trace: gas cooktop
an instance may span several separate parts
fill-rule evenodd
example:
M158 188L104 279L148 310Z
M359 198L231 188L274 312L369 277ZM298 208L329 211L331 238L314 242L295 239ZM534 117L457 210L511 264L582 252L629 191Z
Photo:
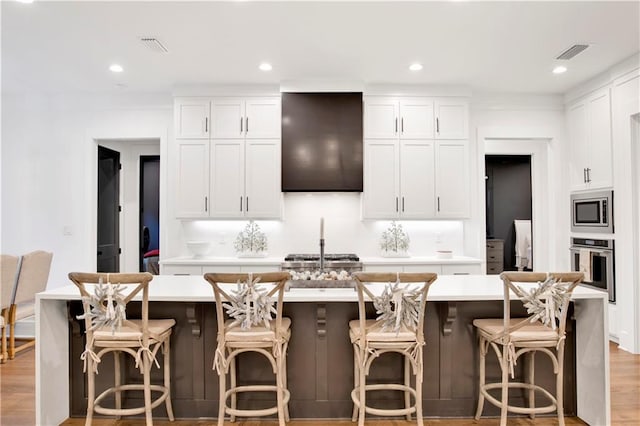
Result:
M283 259L287 262L305 262L303 261L317 262L321 259L319 254L289 254ZM325 254L324 257L325 261L338 262L359 262L359 257L355 254Z

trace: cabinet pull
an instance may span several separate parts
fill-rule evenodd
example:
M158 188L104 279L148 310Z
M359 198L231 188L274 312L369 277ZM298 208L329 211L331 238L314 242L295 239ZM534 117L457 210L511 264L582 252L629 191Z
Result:
M592 169L588 168L586 170L587 174L587 178L586 182L589 183L591 182L590 174L590 170Z
M248 117L245 117L245 131L247 134L249 130L248 121Z
M439 118L436 118L436 133L439 134Z
M246 210L248 213L249 209L249 200L247 195L246 200Z
M396 116L395 121L395 134L399 133L398 132L398 119Z
M439 213L440 209L440 198L438 195L437 200L437 210Z
M242 211L243 198L241 195L240 200L240 211Z
M244 118L240 117L240 131L242 134L243 130L243 119Z
M404 131L404 126L403 124L404 120L405 119L401 118L401 132L403 135Z
M586 168L583 168L583 183L586 183L587 179L586 181Z
M405 210L405 199L403 195L402 200L402 212L406 211Z
M399 209L398 204L398 197L395 198L396 204L396 212L398 212L398 207Z
M205 133L208 133L208 117L205 117Z
M208 198L209 197L205 196L204 203L204 209L206 213L208 210Z

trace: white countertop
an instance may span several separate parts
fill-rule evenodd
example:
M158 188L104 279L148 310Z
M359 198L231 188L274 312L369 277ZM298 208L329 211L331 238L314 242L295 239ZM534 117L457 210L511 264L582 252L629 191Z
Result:
M503 285L498 275L444 275L439 277L430 288L428 296L428 301L478 301L503 300ZM162 275L154 277L149 286L149 301L196 302L213 302L213 290L207 281L201 276L181 276ZM357 302L357 294L353 288L293 288L285 293L284 300L288 302ZM38 294L36 299L63 300L80 300L79 291L75 285L71 284L66 286L46 291ZM579 286L574 290L573 299L604 299L608 297L606 292ZM227 285L235 290L235 283ZM380 292L384 284L377 284Z
M280 265L284 260L284 256L280 257L250 258L228 257L204 257L200 258L188 257L180 257L164 259L159 262L162 265L192 265L196 266L213 265ZM378 264L382 265L386 264L393 265L428 264L479 264L483 261L477 258L462 256L455 256L449 259L441 259L434 256L413 256L411 257L363 257L359 260L364 264Z

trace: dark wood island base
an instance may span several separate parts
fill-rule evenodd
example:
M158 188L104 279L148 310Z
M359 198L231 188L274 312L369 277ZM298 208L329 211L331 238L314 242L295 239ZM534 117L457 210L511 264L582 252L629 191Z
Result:
M348 321L357 318L357 304L353 302L287 302L284 307L285 315L292 319L292 333L288 353L288 387L291 393L289 407L291 418L299 419L351 418L353 406L350 396L353 386L353 351L348 332ZM476 318L502 317L502 302L498 300L479 301L445 301L428 303L425 321L423 408L425 417L474 417L478 396L478 345L472 322ZM218 378L213 366L217 327L213 303L165 302L150 302L150 318L173 318L177 321L171 340L172 403L176 418L213 418L217 416L218 400ZM79 301L69 301L68 306L70 349L69 363L70 381L69 396L71 417L84 417L86 413L86 380L80 355L84 349L84 333L82 321L75 319L82 309ZM574 321L568 321L564 382L565 415L576 416L576 379ZM266 360L254 354L242 354L239 359L239 383L246 382L270 384L274 382L273 373ZM402 358L395 354L385 354L373 363L369 382L402 382ZM373 406L384 408L402 407L404 395L398 391L371 392L368 398ZM274 405L276 394L268 393L239 394L239 408L260 408ZM536 359L537 383L553 392L555 380L550 360L540 355ZM113 364L107 357L99 366L96 384L98 392L113 380ZM500 381L500 370L496 357L490 354L487 369L487 380ZM126 379L142 380L130 358L126 368ZM514 390L510 396L511 403L524 405L524 392ZM140 405L141 395L132 394L125 399L124 405ZM499 415L498 409L485 403L484 415ZM152 380L161 380L162 370L153 367ZM523 376L525 362L518 362L516 376ZM164 407L157 407L153 416L165 417ZM522 305L518 303L512 307L516 314ZM136 312L129 311L133 318Z

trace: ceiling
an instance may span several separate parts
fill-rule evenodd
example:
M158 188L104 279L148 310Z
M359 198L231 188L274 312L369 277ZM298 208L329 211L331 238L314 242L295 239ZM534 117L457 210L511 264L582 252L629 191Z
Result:
M2 71L2 92L30 90L50 92L170 91L177 86L207 84L279 84L283 82L359 82L363 84L417 84L466 86L477 92L563 93L640 50L640 2L481 2L465 1L419 2L49 2L37 1L32 4L1 1ZM560 76L550 73L559 54L575 43L587 43L592 46L565 64L569 70ZM168 54L152 52L139 41L139 36L156 36L169 50ZM112 62L121 64L125 71L116 75L107 69ZM261 61L269 61L274 69L268 73L257 69ZM416 61L424 65L423 71L411 72L407 66Z

